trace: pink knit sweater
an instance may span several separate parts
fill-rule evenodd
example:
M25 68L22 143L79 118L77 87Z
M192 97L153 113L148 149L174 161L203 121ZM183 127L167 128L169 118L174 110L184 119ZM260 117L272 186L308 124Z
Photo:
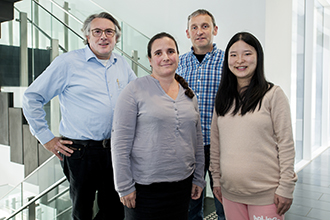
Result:
M263 99L261 108L258 112L259 105L253 113L248 113L243 116L236 114L234 117L231 112L222 117L218 117L214 111L211 129L211 156L210 167L212 174L214 186L221 186L222 195L227 199L236 202L252 205L268 205L274 203L274 194L287 198L293 198L293 193L297 176L294 171L294 163L295 153L292 129L289 103L282 89L276 85L266 93Z

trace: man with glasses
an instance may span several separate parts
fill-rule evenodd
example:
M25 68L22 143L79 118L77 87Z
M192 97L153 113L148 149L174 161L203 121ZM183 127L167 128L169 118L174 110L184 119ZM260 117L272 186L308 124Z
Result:
M112 52L120 36L120 27L116 19L106 12L89 16L85 21L82 29L86 38L85 43L88 45L84 48L63 54L56 58L48 67L29 87L24 94L23 101L23 109L25 117L29 123L31 132L44 146L48 150L54 154L60 159L63 170L70 184L70 195L72 202L72 219L77 220L91 220L93 215L93 203L97 192L98 213L94 214L96 220L115 219L124 219L123 207L114 188L110 147L113 113L118 96L124 87L136 77L125 59L121 56ZM55 137L48 127L43 106L55 96L59 96L62 116L59 129L61 137Z

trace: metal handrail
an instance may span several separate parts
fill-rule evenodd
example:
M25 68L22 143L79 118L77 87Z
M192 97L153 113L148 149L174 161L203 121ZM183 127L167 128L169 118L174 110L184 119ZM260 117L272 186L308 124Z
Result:
M57 187L61 184L65 182L67 180L65 176L58 181L49 187L41 193L35 197L26 204L17 210L8 217L5 218L5 220L8 220L15 216L22 211L42 197Z
M52 40L52 37L50 36L44 31L36 24L31 20L28 18L27 19L28 21L44 35L50 40ZM64 47L63 48L60 44L59 47L63 52L67 52L67 51ZM17 8L14 6L14 9L18 11L20 13L21 11ZM20 20L18 19L15 20L20 22Z
M74 15L72 14L68 11L63 8L63 7L53 0L48 0L55 5L66 14L73 18L75 20L81 23L84 23L81 20ZM139 31L131 25L123 21L122 21L122 19L117 16L115 16L112 14L115 17L119 19L117 20L121 20L120 22L124 22L126 26L130 27L131 28L135 31L137 32L144 37L148 39L150 39L150 38L141 32ZM94 1L92 0L90 0L91 3L97 6L100 10L108 12L108 10L104 8ZM35 0L34 0L32 1L37 1Z
M63 25L71 31L77 36L83 40L84 40L84 37L83 37L72 29L66 24L60 20L60 19L55 16L38 2L37 2L34 0L32 1L35 3L44 10L51 16L53 17ZM115 49L117 50L121 53L127 58L131 61L133 62L145 71L150 74L151 74L151 71L147 68L137 61L131 58L133 57L131 56L119 48L115 44ZM83 22L76 18L68 12L66 13L73 17L80 23L83 24ZM55 5L59 7L56 3ZM54 2L52 1L51 1L52 3Z
M56 6L64 13L71 17L75 20L82 24L84 22L82 21L78 18L69 12L69 11L65 9L60 5L56 2L52 0L49 0L50 2ZM31 0L33 1L39 4L40 3L35 0Z
M55 16L38 2L37 2L34 0L32 1L45 11L52 17L54 18L68 29L73 32L73 33L79 37L83 40L85 39L81 36L66 24L60 20L60 19ZM80 23L82 22L78 20Z
M71 187L68 187L61 192L56 195L47 201L47 205L48 204L54 201L66 193L69 192L70 188Z
M43 167L46 166L47 163L55 157L57 156L53 155L50 157L42 164L36 169L33 171L27 176L18 184L12 189L10 190L0 198L0 200L4 199L5 197L11 194L11 192L12 192L19 186L24 182L27 180L36 173Z
M61 212L57 214L56 219L62 215L66 213L72 209L72 206L69 207Z

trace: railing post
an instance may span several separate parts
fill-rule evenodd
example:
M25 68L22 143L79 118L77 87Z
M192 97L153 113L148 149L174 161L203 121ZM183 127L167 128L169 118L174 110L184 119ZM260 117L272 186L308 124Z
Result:
M68 52L69 50L69 43L68 30L64 25L64 47ZM69 26L69 17L67 13L65 13L64 16L64 23ZM64 2L64 4L63 9L68 12L69 10L69 4L68 2Z
M50 61L52 62L59 54L59 40L57 39L52 39L51 42L51 54Z
M8 26L9 40L9 44L10 46L14 45L13 38L13 34L14 36L13 31L13 21L11 20L12 21L8 21Z
M34 4L34 17L33 21L38 27L39 25L39 8L37 4ZM34 40L35 44L35 48L39 49L39 32L37 28L34 28L35 30ZM39 2L39 0L34 0L37 2Z
M34 202L30 204L28 208L28 220L35 220L36 218L36 213L35 208L36 210L36 206L35 202ZM28 201L32 201L30 200L34 199L33 195L32 197L30 197L29 196Z
M12 210L16 210L16 198L14 198L16 197L12 198L12 202L11 207ZM16 216L15 216L11 219L14 220L16 219Z
M28 39L27 41L28 37L27 18L27 13L21 12L20 13L20 86L28 86L28 44L27 46Z
M50 128L54 135L59 135L59 131L60 113L60 108L59 101L58 97L54 97L50 102ZM55 39L52 39L51 56L51 63L59 54L59 40Z
M138 62L138 51L136 50L132 50L132 59L137 62ZM132 60L132 69L137 76L138 76L138 65L134 62Z

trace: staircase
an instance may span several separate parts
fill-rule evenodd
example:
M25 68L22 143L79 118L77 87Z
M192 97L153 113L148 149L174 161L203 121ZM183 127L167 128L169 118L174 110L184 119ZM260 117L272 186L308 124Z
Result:
M8 0L1 0L0 5L1 35L0 42L0 144L10 146L10 160L15 163L24 164L25 180L12 189L0 199L0 219L70 219L71 211L71 204L68 191L68 183L64 176L58 159L45 149L31 134L27 123L22 113L21 104L22 95L28 86L49 64L59 54L72 50L84 47L82 34L79 34L83 19L93 13L98 13L105 10L96 5L92 1L84 0L84 7L77 7L83 3L79 0L69 0L63 4L63 0L26 0L22 1ZM139 77L151 73L146 53L146 47L149 39L122 21L119 20L123 32L120 42L116 45L115 52L124 56L131 65L133 70ZM48 123L52 132L57 136L60 117L58 100L56 96L45 108ZM89 9L80 11L75 8L84 8Z
M74 10L75 6L78 2L75 0L64 2L63 6L59 5L58 0L27 0L16 3L15 7L13 6L14 0L1 1L0 4L11 5L10 9L1 7L1 12L4 8L12 13L1 13L1 21L13 20L5 26L3 22L3 30L7 30L0 40L0 85L1 89L0 96L0 144L7 145L11 147L11 161L17 163L25 165L25 176L27 176L50 157L52 154L45 150L38 141L31 136L21 108L21 98L26 88L49 64L56 56L67 51L84 47L82 42L84 37L77 33L78 26L80 29L82 25L81 17L85 18L91 13L96 13L104 10L87 0L85 7L90 9L87 16L87 12ZM149 41L145 36L139 33L128 25L121 21L123 32L119 45L115 48L116 52L126 57L132 66L138 76L150 74L150 69L141 64L145 57L147 61L146 51L142 52L137 50L132 50L129 56L130 45L133 39L144 39L145 42ZM53 133L58 136L58 128L60 116L58 100L54 98L45 108L47 120ZM133 34L132 39L127 34ZM27 13L22 11L27 9ZM142 46L146 47L147 43Z

